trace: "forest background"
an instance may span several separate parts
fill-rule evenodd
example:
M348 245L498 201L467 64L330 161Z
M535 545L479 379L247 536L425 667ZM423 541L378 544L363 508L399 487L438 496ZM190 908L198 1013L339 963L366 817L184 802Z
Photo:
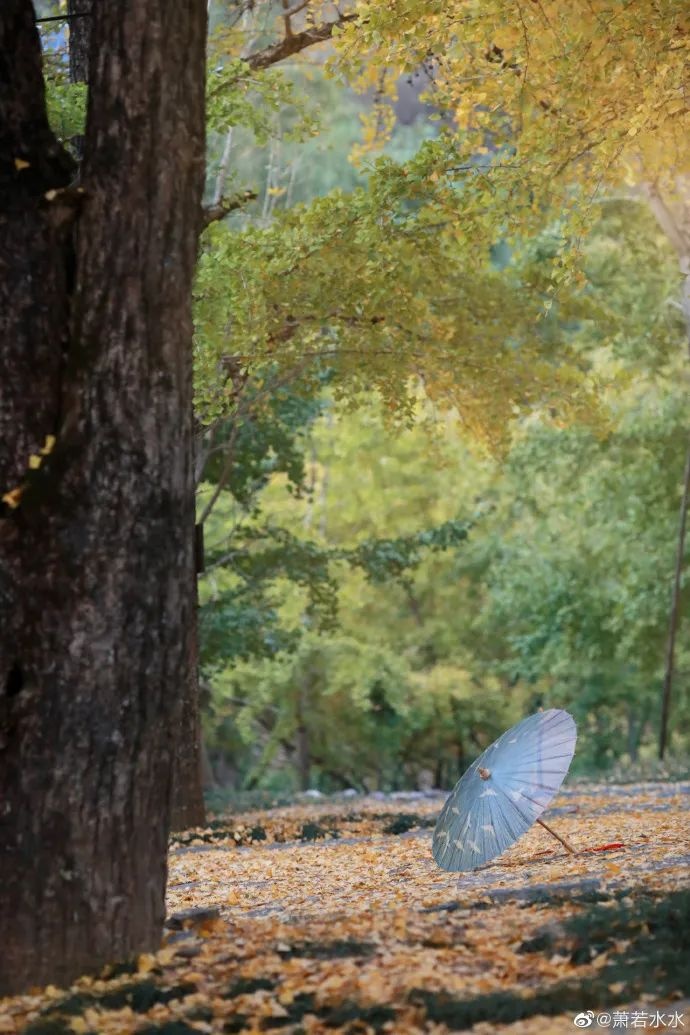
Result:
M674 171L673 139L660 131L647 154L641 114L639 150L609 183L592 155L572 153L573 176L558 190L540 169L511 170L511 136L488 89L467 108L449 91L433 36L443 25L417 26L402 74L391 38L406 40L400 24L371 28L370 53L349 55L346 15L311 5L214 3L210 3L207 212L195 292L198 515L204 545L199 584L205 779L209 789L277 793L451 786L469 761L504 728L539 706L565 706L577 719L580 737L574 770L582 774L654 772L688 427L687 333L679 300L678 256L644 185ZM82 88L68 83L63 28L45 24L44 44L54 57L49 96L53 125L61 139L74 140L83 118ZM676 655L671 748L665 771L686 772L690 710L690 646L681 626ZM490 73L513 74L502 49L484 55ZM343 22L335 41L319 42L318 25ZM284 31L295 49L271 50ZM46 2L43 17L60 11Z

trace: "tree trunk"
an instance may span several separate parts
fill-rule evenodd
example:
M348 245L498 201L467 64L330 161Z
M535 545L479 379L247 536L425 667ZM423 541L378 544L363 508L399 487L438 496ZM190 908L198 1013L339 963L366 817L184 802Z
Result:
M202 788L207 789L215 789L218 785L205 739L202 733L201 742L201 772Z
M681 595L688 507L690 499L690 444L689 442L685 463L683 482L683 489L680 507L674 577L669 618L662 697L662 705L659 738L658 758L663 761L668 743L670 709L675 659L675 644L680 617Z
M181 701L181 719L174 745L173 764L173 781L171 827L174 832L205 825L206 817L203 791L200 706L197 655L198 605L197 578L195 570L192 591L192 619L189 634L193 639L191 664L185 674L187 679L180 685Z
M93 0L68 0L69 31L69 72L70 82L74 84L81 83L88 84L89 53L91 34ZM83 158L84 146L84 135L76 135L70 139L71 149L80 162Z
M5 0L0 7L0 724L0 996L47 982L63 984L112 960L157 947L163 922L172 756L180 719L180 697L194 664L191 289L198 236L203 175L205 0L118 0L94 5L90 93L80 194L68 188L73 164L52 136L46 122L39 43L31 0Z
M310 789L311 781L311 761L308 729L301 718L296 731L297 765L299 788L304 792Z
M69 30L69 59L70 81L74 83L83 82L88 83L89 54L91 31L93 0L68 0Z
M182 713L173 760L173 791L171 824L174 832L205 825L206 816L203 792L202 749L201 740L201 698L198 665L198 576L203 569L203 524L194 527L194 580L191 588L194 619L193 624L193 663L180 689L182 696ZM194 455L194 486L198 485L197 456ZM198 426L193 431L193 440L198 440Z
M677 177L676 187L679 197L675 203L667 204L656 184L647 184L644 189L652 212L661 228L677 252L680 272L683 279L680 296L680 307L683 314L687 333L686 344L690 360L690 180L686 177ZM675 660L675 642L680 616L681 592L688 506L690 497L690 448L689 444L686 459L678 529L676 559L667 638L659 736L658 758L663 761L668 743L670 710Z

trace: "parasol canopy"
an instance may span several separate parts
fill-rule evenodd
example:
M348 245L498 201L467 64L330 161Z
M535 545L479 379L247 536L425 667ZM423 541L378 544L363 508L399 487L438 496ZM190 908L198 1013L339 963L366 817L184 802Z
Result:
M567 711L550 708L528 717L503 734L483 752L464 774L445 803L435 827L432 845L434 859L441 868L450 871L471 870L499 856L530 828L549 804L561 785L573 757L577 734L575 721Z

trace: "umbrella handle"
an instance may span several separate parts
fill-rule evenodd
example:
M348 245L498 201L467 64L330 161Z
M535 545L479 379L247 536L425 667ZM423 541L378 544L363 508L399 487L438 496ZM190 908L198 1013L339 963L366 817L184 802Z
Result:
M562 837L550 827L540 818L535 821L541 826L564 846L567 851L571 854L576 854L575 849Z

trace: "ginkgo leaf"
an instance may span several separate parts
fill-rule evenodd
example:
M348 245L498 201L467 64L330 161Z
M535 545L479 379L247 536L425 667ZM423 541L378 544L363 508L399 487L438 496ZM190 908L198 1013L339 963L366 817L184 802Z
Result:
M21 499L25 486L21 485L6 493L2 497L2 501L6 503L11 509L16 509L20 504Z

